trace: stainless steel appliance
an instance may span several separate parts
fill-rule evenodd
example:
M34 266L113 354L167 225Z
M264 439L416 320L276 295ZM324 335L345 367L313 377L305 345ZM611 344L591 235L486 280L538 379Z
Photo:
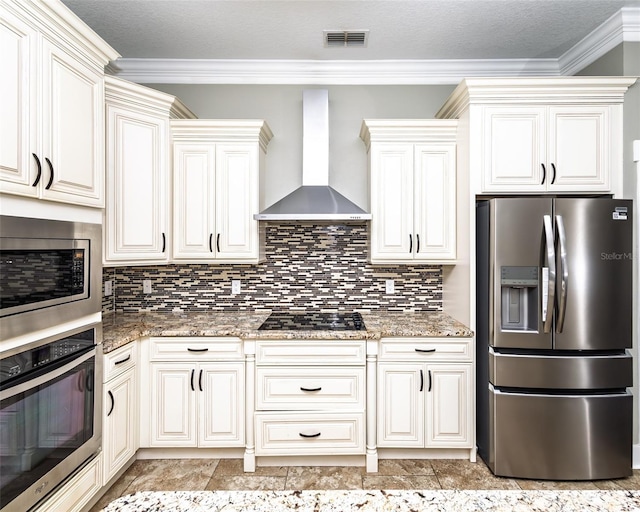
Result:
M477 202L477 440L480 455L496 475L536 479L585 480L623 477L631 474L632 442L632 395L627 388L632 386L632 360L629 350L632 343L632 201L603 198L520 198L497 198Z
M96 352L102 336L101 323L71 331L4 353L0 362L0 423L2 430L0 446L0 508L3 512L28 510L99 452L101 444L101 421L102 393L99 385L102 381L102 359Z
M101 225L94 224L1 216L0 221L0 337L4 340L58 325L64 322L101 311L101 282L102 278Z
M259 330L331 330L335 331L358 330L366 330L364 322L360 313L356 312L350 313L331 313L310 311L308 312L272 312L259 328Z

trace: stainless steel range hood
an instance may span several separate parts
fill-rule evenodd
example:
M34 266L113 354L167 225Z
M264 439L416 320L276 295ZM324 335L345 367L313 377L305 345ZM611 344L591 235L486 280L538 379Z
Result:
M329 135L328 112L328 91L321 89L303 90L303 167L302 186L258 214L253 215L255 220L306 221L357 220L371 220L371 214L366 212L334 189L329 186Z

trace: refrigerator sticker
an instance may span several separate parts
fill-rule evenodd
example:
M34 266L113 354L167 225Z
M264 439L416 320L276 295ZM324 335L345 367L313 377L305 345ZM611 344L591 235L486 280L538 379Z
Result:
M614 221L615 220L627 220L627 213L628 209L629 208L620 206L621 207L615 207L615 209L612 216Z

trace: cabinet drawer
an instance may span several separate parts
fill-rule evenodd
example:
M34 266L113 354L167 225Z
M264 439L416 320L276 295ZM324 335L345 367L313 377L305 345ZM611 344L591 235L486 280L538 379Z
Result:
M271 367L257 367L257 379L256 406L258 410L305 410L340 409L364 409L365 399L365 367L283 367L279 368Z
M260 413L255 414L256 426L256 455L277 455L281 456L296 455L352 455L365 453L365 428L364 413L333 413L294 413L282 414Z
M232 337L163 337L161 338L150 338L150 361L182 361L187 360L194 361L243 359L242 341L238 338Z
M366 345L364 341L345 341L339 340L335 341L317 340L288 340L284 341L256 341L256 365L338 365L342 366L349 365L364 365L366 356Z
M453 338L386 338L381 340L380 345L380 349L379 360L410 361L414 362L419 361L471 361L472 357L472 338Z
M135 366L137 362L138 346L137 342L132 342L114 351L104 355L104 367L103 382L107 382L111 379L116 377L131 368Z

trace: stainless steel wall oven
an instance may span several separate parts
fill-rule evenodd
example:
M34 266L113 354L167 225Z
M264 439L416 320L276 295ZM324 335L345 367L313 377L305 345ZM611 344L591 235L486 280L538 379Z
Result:
M102 360L97 350L102 336L101 323L79 328L3 353L0 362L0 496L0 508L3 512L28 510L93 457L100 449L102 432L99 412L102 406Z
M59 325L68 321L101 311L101 226L96 224L0 216L0 339L5 340Z

